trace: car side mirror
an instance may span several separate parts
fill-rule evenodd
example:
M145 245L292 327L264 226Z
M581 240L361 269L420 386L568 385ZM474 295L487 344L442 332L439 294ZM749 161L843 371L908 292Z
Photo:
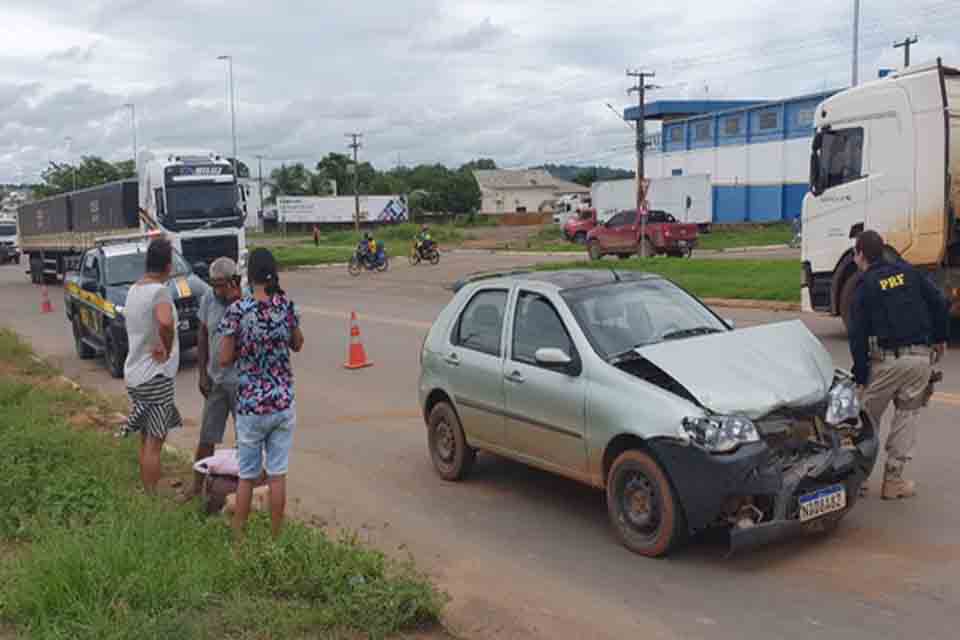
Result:
M558 348L542 348L535 351L534 358L538 365L548 369L558 371L572 375L579 375L581 368L578 361L573 358L563 350Z
M734 330L736 327L736 323L734 319L730 318L727 318L723 319L724 324L731 330Z

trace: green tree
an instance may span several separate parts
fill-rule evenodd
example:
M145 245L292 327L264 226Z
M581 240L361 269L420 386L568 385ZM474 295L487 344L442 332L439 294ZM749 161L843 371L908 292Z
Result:
M41 174L43 183L34 187L34 192L37 197L45 197L62 193L72 191L75 183L77 189L82 189L97 186L102 184L136 176L132 161L125 161L117 163L112 163L96 156L83 156L79 165L51 162L49 167Z
M476 170L495 170L498 168L496 163L494 160L487 158L481 158L479 159L473 160L461 166L461 170L471 171Z
M313 181L313 175L301 162L289 166L285 164L271 172L271 181L274 186L273 192L278 195L299 196L312 195Z
M585 187L589 187L599 179L599 171L597 167L589 167L578 172L573 181Z

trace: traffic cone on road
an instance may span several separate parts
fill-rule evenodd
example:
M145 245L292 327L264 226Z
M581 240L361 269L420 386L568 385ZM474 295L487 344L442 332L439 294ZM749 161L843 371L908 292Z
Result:
M47 285L43 285L41 291L41 313L52 313L54 309L50 299Z
M356 313L352 311L350 319L350 339L348 353L348 358L344 365L345 368L353 370L369 367L374 364L368 359L360 337L360 331L358 326Z

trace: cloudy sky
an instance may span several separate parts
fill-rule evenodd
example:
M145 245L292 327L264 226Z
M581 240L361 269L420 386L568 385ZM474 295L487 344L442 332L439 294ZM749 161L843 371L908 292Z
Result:
M234 56L240 158L255 165L254 154L267 155L266 170L284 161L313 163L327 151L345 151L345 131L364 132L363 156L381 167L432 161L455 165L479 156L492 157L503 167L547 162L631 166L631 132L605 105L626 106L626 67L654 69L662 89L650 98L778 98L847 85L849 81L852 0L809 0L799 3L765 0L612 1L608 0L391 0L270 0L4 0L0 6L0 182L35 180L47 163L93 153L114 160L129 158L132 149L129 103L136 104L139 147L208 147L228 152L231 145L226 66L217 55ZM917 31L922 41L913 50L914 63L939 56L960 66L960 3L955 0L863 0L862 77L874 77L879 67L898 65L903 53L889 48L892 41Z

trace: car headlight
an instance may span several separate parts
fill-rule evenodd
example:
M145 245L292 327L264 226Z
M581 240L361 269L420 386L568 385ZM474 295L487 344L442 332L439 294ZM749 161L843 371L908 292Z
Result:
M861 407L854 381L850 379L841 379L831 389L828 395L828 405L825 417L827 423L834 426L859 418Z
M114 310L117 315L121 315L122 314L124 310L124 306L122 305L114 305Z
M684 429L695 444L713 453L722 453L732 451L742 444L760 441L760 437L756 427L750 419L740 416L711 416L696 418L685 418L683 422Z

